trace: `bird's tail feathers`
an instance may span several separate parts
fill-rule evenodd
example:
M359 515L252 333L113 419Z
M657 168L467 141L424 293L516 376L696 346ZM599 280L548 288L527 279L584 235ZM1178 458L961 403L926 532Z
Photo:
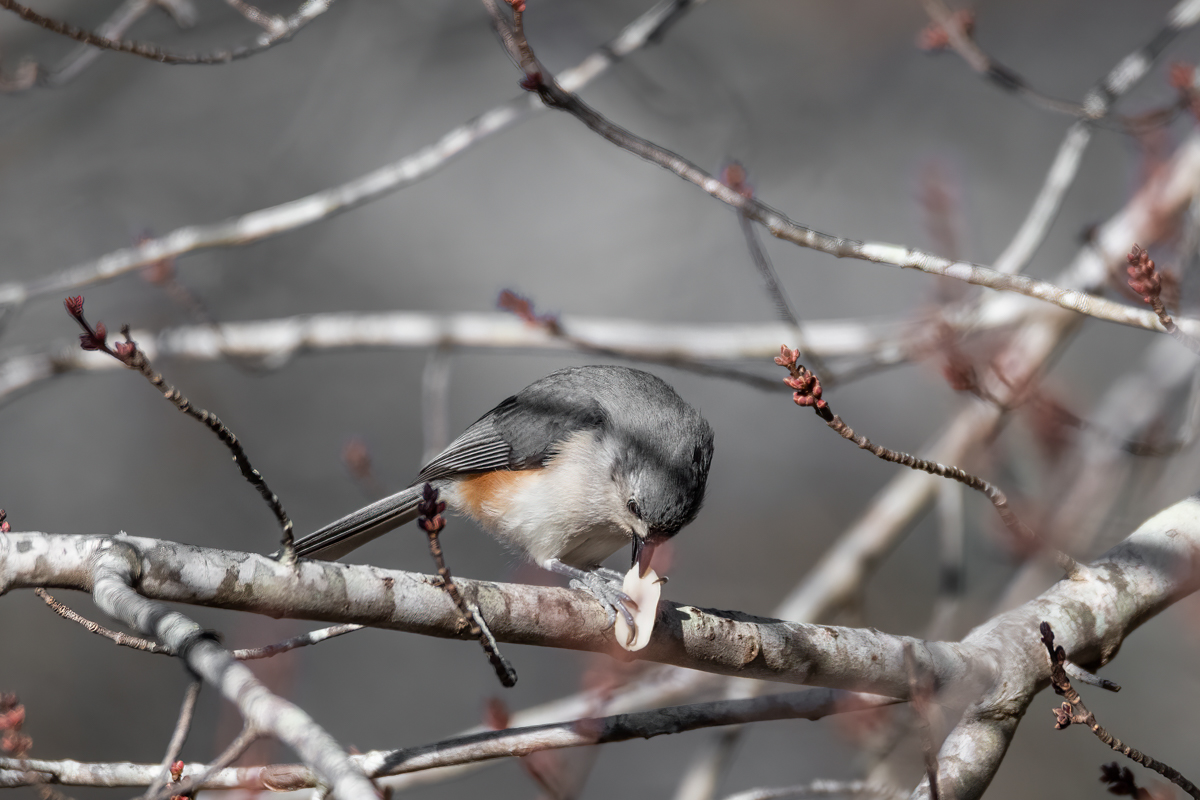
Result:
M323 560L337 560L351 551L396 528L416 518L422 497L422 486L415 486L382 499L329 524L295 542L296 554L301 557Z

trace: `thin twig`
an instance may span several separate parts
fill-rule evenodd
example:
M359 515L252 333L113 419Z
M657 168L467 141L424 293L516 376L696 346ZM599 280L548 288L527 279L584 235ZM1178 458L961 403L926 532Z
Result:
M892 450L873 443L864 436L858 434L834 413L822 396L823 391L819 379L798 362L799 352L784 345L774 363L788 368L790 375L783 382L793 390L793 400L798 405L811 407L828 426L844 438L885 461L956 481L986 496L993 505L1005 525L1022 543L1044 547L1037 537L1010 508L1006 494L995 485L958 467L925 460L904 452ZM1073 580L1083 574L1085 568L1068 555L1056 549L1047 547L1060 569Z
M805 360L812 365L813 371L829 380L829 373L822 360L807 347L801 329L800 321L770 259L757 234L753 221L739 208L737 214L738 223L748 250L765 288L775 307L776 313L780 320L794 328L797 333L797 347L804 355ZM739 164L733 163L722 170L722 179L732 188L747 197L753 196L753 191L747 180L746 170Z
M442 587L457 608L461 617L467 625L469 635L479 641L503 686L510 689L517 682L517 674L499 650L497 642L477 608L467 602L454 582L445 562L438 535L445 525L445 519L441 515L446 507L445 502L438 499L438 491L430 482L423 486L423 501L419 507L418 526L427 533L430 551L436 564Z
M543 111L543 105L535 97L525 94L495 107L449 131L432 144L348 182L277 205L253 211L218 223L184 226L164 235L27 283L15 282L0 284L0 315L4 308L40 295L66 293L88 284L108 280L163 259L207 248L245 245L319 222L414 184L445 167L458 156L492 136ZM662 0L574 67L561 74L562 84L572 89L580 89L631 54L649 44L658 43L687 10L701 4L704 0ZM307 0L295 17L310 9L318 13L331 3Z
M714 198L737 208L778 238L840 258L851 258L939 275L1001 291L1012 292L1048 302L1073 312L1113 322L1159 331L1164 330L1154 314L1093 295L1020 275L1009 275L984 266L963 261L955 261L913 248L882 242L862 241L825 233L802 225L755 198L746 198L692 162L611 122L560 85L534 60L526 66L523 84L536 91L546 106L569 113L598 135L617 146L694 184ZM495 0L484 0L488 8L495 8ZM1200 320L1188 323L1200 328ZM514 10L514 19L522 16Z
M97 48L125 53L167 64L221 64L253 56L289 39L313 19L326 11L335 0L305 0L300 9L272 33L264 33L252 44L208 54L180 54L161 49L154 45L133 41L112 39L42 14L14 0L0 0L0 7L12 11L25 20L52 32Z
M190 0L125 0L95 32L98 36L109 39L120 39L133 24L156 6L164 7L180 28L189 28L195 23L196 13ZM43 78L45 85L53 87L64 86L84 71L104 50L81 43Z
M926 41L948 44L976 71L1004 90L1015 93L1037 107L1091 121L1100 119L1107 115L1113 101L1144 75L1157 57L1177 35L1200 19L1200 4L1195 0L1182 0L1171 10L1166 24L1146 44L1124 58L1109 74L1101 84L1086 95L1083 103L1078 104L1051 97L1035 89L1012 70L985 53L975 41L972 34L973 20L969 12L952 13L942 0L922 0L922 4L935 24L936 30L924 34ZM1177 112L1185 107L1182 97L1176 104L1148 115L1121 118L1122 125L1131 130L1150 124L1159 125L1168 123Z
M172 655L173 651L168 647L158 642L122 632L112 630L84 617L60 602L43 589L39 588L34 590L35 594L45 601L48 606L63 618L77 623L90 632L107 638L119 645L156 654Z
M172 780L171 767L178 759L190 731L196 703L202 684L201 680L195 679L189 685L185 693L177 721L160 769L160 777L153 782L142 796L142 800L147 800L157 794L160 788Z
M241 649L230 651L234 658L241 661L267 658L302 647L314 645L332 638L362 629L364 626L356 624L340 624L317 630L291 638L285 641L256 648Z
M270 489L260 472L252 466L238 438L216 415L206 410L193 407L188 399L166 381L161 374L154 371L148 358L132 339L128 325L122 327L123 341L110 346L107 341L107 331L102 322L93 327L85 318L83 312L84 299L80 296L64 300L66 310L84 331L80 338L81 349L103 352L143 375L159 392L181 412L205 425L229 450L243 477L257 490L274 514L282 529L282 561L288 564L294 564L293 524L277 495Z
M211 762L198 774L171 783L153 793L147 793L146 800L164 800L168 797L189 796L214 774L228 767L244 754L262 735L253 725L247 723L236 738Z
M373 778L408 774L463 765L475 765L497 759L520 757L542 751L589 746L684 733L700 729L775 720L814 719L901 703L895 698L826 689L807 689L750 699L702 702L607 716L576 719L497 730L481 730L414 747L367 752L350 758ZM158 765L121 764L87 764L76 761L33 760L29 770L63 785L136 786ZM202 789L247 788L290 791L313 787L317 782L310 768L299 764L279 764L261 767L225 771L211 775ZM0 772L9 768L16 759L0 759ZM190 771L198 765L187 765Z
M1064 668L1067 658L1065 650L1061 645L1055 647L1053 630L1048 622L1041 621L1040 626L1041 638L1046 647L1051 663L1051 681L1055 692L1065 698L1065 702L1055 709L1056 729L1062 730L1072 724L1086 725L1104 744L1141 765L1154 770L1181 788L1193 798L1200 798L1200 789L1175 769L1140 752L1113 736L1099 724L1092 712L1087 709L1077 691L1073 688Z

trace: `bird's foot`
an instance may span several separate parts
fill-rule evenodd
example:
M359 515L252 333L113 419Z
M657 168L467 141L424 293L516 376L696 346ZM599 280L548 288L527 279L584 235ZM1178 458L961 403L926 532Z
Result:
M556 559L549 559L542 565L548 570L568 577L571 588L584 590L593 596L604 608L607 614L606 629L613 627L616 621L616 614L620 613L631 629L635 624L634 615L637 605L620 587L625 576L612 570L601 568L586 570L570 566Z

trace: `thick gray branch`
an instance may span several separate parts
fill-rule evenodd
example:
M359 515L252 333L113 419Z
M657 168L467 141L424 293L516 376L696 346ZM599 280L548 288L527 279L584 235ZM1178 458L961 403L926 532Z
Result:
M209 634L187 617L141 595L131 588L136 582L143 565L136 550L120 538L102 540L92 556L93 595L98 607L113 617L172 648L200 678L213 685L238 708L252 731L272 734L293 748L306 763L310 764L337 796L346 800L375 800L378 796L376 789L331 736L300 708L273 694Z
M822 689L808 690L745 700L698 703L637 713L470 734L432 744L399 750L371 752L351 757L358 767L372 776L395 775L507 757L518 757L542 750L594 745L684 732L709 727L779 719L819 719L832 714L878 707L898 702L890 698ZM36 779L67 785L142 787L153 779L158 765L125 763L87 763L65 761L0 759L0 786L30 785ZM315 775L303 765L275 765L263 767L229 768L213 773L200 788L219 789L241 788L280 791L315 787ZM184 770L187 775L202 772L204 765L195 763Z

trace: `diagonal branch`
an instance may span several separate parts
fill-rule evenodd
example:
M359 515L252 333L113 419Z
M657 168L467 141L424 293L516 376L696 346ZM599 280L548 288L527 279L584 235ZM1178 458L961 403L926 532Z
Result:
M378 794L374 787L354 765L335 740L298 707L268 691L243 664L237 661L206 632L188 618L138 594L132 588L139 574L138 556L134 548L122 540L111 539L95 550L89 571L94 599L102 610L126 624L164 643L178 653L194 673L215 687L238 708L249 728L256 733L270 733L293 748L307 764L311 764L338 796L346 800L375 800Z
M482 141L532 116L543 108L536 97L522 95L492 109L443 135L438 141L414 153L343 184L275 206L264 208L214 224L188 226L31 282L0 284L0 307L19 303L49 293L62 293L97 282L109 280L153 263L203 249L245 245L316 223L378 199L427 178ZM614 38L560 77L564 85L578 90L641 47L657 42L685 11L704 0L663 0L631 23Z

